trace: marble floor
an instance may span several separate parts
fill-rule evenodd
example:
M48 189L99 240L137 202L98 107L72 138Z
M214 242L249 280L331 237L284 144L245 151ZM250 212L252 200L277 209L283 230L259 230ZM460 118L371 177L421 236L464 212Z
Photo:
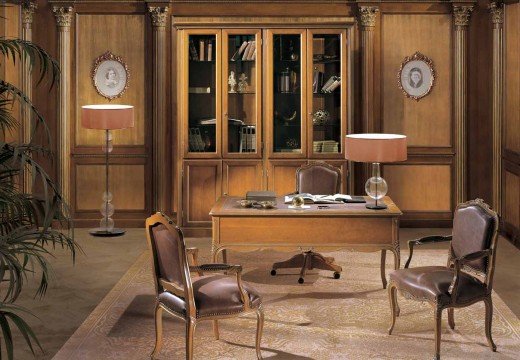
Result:
M38 353L36 359L51 359L55 354L136 260L147 247L143 229L128 229L126 235L118 238L94 238L89 236L86 229L76 229L76 238L85 253L78 256L74 267L69 256L60 250L56 251L56 257L51 260L54 272L52 283L44 299L34 298L34 294L37 287L37 279L29 279L17 305L26 307L36 314L39 318L28 318L45 350L44 354ZM506 240L500 238L497 254L497 267L495 276L494 289L513 312L520 318L520 252ZM450 229L402 229L400 234L402 245L402 263L406 260L407 253L406 240L432 234L448 234ZM15 359L35 359L19 337L15 335L16 346ZM187 239L188 245L209 248L210 238ZM446 247L446 244L432 245L428 248ZM446 261L440 258L440 263Z

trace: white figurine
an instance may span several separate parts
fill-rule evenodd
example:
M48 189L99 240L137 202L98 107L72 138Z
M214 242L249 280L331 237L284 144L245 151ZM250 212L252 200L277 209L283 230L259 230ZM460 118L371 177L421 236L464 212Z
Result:
M234 88L235 88L237 81L236 83L235 73L234 71L230 71L230 74L228 78L228 83L230 87L230 89L229 93L234 93L236 92Z
M238 92L241 93L245 92L247 88L248 84L246 80L249 78L244 74L246 73L242 73L239 78L238 88Z

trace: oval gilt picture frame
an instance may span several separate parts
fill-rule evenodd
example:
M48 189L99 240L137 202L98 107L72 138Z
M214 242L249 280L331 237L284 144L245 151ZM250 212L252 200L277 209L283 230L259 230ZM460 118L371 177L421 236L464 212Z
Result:
M397 77L399 87L407 97L417 101L426 96L431 92L434 84L436 74L432 60L420 52L415 52L412 56L406 57L401 64Z
M94 86L99 95L111 100L121 97L127 89L129 84L130 74L128 67L122 58L108 51L95 60L92 71L92 78Z

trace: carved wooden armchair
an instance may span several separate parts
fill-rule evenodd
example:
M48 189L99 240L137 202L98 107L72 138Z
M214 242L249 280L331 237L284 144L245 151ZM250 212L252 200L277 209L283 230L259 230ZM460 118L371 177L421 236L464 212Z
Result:
M161 350L162 344L162 314L163 310L172 315L184 320L186 324L186 359L192 360L193 356L193 337L196 324L203 320L213 320L214 336L219 339L218 319L234 317L250 312L256 312L257 318L256 347L257 358L261 359L260 343L262 334L264 316L260 296L255 289L241 280L242 267L238 265L216 264L197 265L197 248L186 248L182 232L168 217L161 213L157 213L146 220L146 234L152 254L154 280L156 292L155 322L156 332L156 344L150 358L155 358ZM225 275L204 276L204 273L213 273L224 272L235 275L235 278ZM200 276L192 280L190 272L197 272ZM193 264L189 265L188 256Z
M295 194L302 193L332 195L341 192L341 171L335 167L323 162L304 165L297 169L296 174L296 190ZM298 281L301 285L304 281L304 277L307 270L317 269L333 271L335 279L339 279L342 267L334 263L334 258L324 256L311 250L295 255L295 256L285 261L274 263L271 271L271 275L276 276L276 269L287 268L300 268L300 276Z
M493 310L491 297L499 223L498 215L493 211L480 198L459 205L455 211L452 236L429 236L421 239L408 241L410 253L404 269L397 270L390 273L390 280L388 288L392 318L388 334L392 334L396 318L399 314L399 309L397 305L397 290L405 297L421 301L427 301L434 308L435 330L435 352L434 359L440 359L441 325L442 310L447 309L449 325L453 330L455 326L454 315L454 308L466 307L480 301L485 302L485 331L488 343L493 352L497 350L491 336L492 314ZM412 258L414 246L418 245L451 241L447 266L429 266L413 268L408 268Z

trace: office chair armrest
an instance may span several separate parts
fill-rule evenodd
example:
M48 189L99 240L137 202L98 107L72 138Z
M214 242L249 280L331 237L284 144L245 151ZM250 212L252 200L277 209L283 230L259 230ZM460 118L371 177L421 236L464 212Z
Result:
M186 248L186 252L188 259L188 264L190 267L193 266L198 266L198 257L199 249L195 247L190 247L192 248ZM197 273L199 276L203 276L203 272L201 271L197 271Z
M404 268L408 268L412 258L413 254L413 250L415 245L421 245L435 243L451 241L452 240L452 236L451 235L445 236L438 235L434 235L432 236L428 236L421 238L408 241L409 256L404 267Z
M456 301L458 294L458 287L460 276L460 272L464 265L468 263L491 255L491 249L487 249L467 254L457 258L452 259L454 267L454 275L452 281L448 290L448 292L452 297L452 301Z
M241 300L244 305L245 311L251 308L248 294L243 287L241 275L243 269L241 265L234 265L219 263L214 264L205 264L198 266L190 266L190 271L205 272L217 272L234 273L236 276L237 285L239 289Z

